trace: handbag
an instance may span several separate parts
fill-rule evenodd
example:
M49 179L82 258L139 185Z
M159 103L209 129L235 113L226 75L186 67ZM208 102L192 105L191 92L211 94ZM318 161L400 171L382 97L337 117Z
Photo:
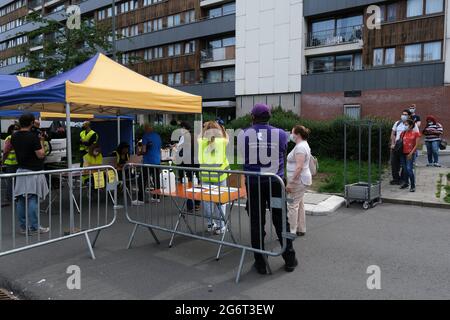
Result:
M403 132L400 136L400 138L396 143L394 147L393 152L396 154L403 154L403 138L405 134L405 132Z
M441 150L443 151L444 149L445 151L448 145L448 142L446 140L442 139L441 139L439 147L440 149Z

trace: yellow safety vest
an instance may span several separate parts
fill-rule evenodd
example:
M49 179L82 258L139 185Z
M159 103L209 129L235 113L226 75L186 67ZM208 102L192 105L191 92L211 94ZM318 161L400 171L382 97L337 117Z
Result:
M88 153L83 156L83 164L86 168L87 166L85 165L89 163L90 166L99 166L103 164L103 156L100 154L96 157L93 156ZM88 180L89 176L90 175L83 175L82 180L83 183Z
M226 156L226 152L227 140L224 138L216 138L213 144L208 144L208 139L204 138L201 138L198 140L199 144L199 161L201 169L210 170L230 170L229 162ZM200 171L200 178L203 182L210 183L216 183L224 181L228 178L229 174L225 173L220 173L208 171Z
M95 143L99 142L98 141L98 136L95 131L91 129L87 134L85 130L81 131L80 136L81 142L84 143L88 142L94 134L95 136L96 134L96 138L94 142ZM83 144L80 144L80 146L79 150L82 151L88 151L88 147Z
M116 164L119 164L121 159L121 154L120 156L119 152L115 151L113 153L115 154L116 158ZM129 155L127 152L126 157L126 162L130 161L129 160Z
M93 165L98 166L103 164L103 156L100 154L96 157L93 156L88 153L89 154L87 154L83 156L84 164L89 163L92 167Z
M14 149L11 149L6 158L4 162L5 165L14 166L14 165L18 165L17 159L16 158L16 154ZM5 143L9 140L11 140L11 135L7 137L6 136Z

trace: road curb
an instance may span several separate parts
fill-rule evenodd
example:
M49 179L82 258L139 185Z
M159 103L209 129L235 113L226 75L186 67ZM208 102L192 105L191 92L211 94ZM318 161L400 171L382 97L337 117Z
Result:
M419 201L408 200L394 199L386 198L382 198L383 203L397 204L415 206L423 207L428 208L449 209L450 209L450 204L442 203L435 203Z
M306 215L313 216L326 216L336 211L340 208L345 204L345 199L341 197L333 195L330 195L330 196L327 200L323 201L316 205L310 204L305 204L305 209Z

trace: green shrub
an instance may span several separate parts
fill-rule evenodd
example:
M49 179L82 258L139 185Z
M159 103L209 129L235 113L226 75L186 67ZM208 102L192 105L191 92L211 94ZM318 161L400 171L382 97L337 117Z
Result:
M344 123L351 119L344 117L339 117L333 120L316 121L301 118L291 111L284 111L280 106L272 110L271 125L290 131L297 124L303 125L311 130L311 135L308 141L314 154L319 157L330 157L336 159L344 159ZM375 126L372 132L372 159L375 163L378 159L378 152L379 142L378 133L376 126L382 127L382 161L387 161L389 158L389 144L392 125L392 121L385 119L370 117L362 120L361 122L372 121ZM359 156L359 126L356 125L352 126L348 126L347 135L348 158L351 160L358 160ZM361 156L362 160L368 160L368 128L364 126L361 130ZM247 115L231 122L227 127L234 129L239 129L251 126L251 117ZM289 148L294 147L291 142ZM357 121L352 122L357 124Z
M162 142L163 144L167 144L171 143L171 140L172 132L178 128L179 127L168 125L164 125L154 124L156 125L152 125L153 130L158 133L161 137ZM141 125L137 126L136 126L135 132L137 142L140 138L141 140L144 134L144 127Z

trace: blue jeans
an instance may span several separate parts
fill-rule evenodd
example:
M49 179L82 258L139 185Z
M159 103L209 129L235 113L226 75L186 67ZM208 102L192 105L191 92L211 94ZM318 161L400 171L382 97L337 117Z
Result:
M28 228L34 230L38 230L39 225L38 224L38 199L37 195L32 194L28 194L28 204L26 204L27 201L24 195L18 197L16 204L16 209L18 216L20 227L22 230L26 230L26 225L28 225ZM28 211L28 221L26 221L26 208Z
M410 184L411 188L416 188L415 181L414 166L414 162L416 157L415 153L411 159L407 159L407 155L403 154L401 158L401 164L403 171L403 179L405 183L406 184Z
M223 221L226 215L226 204L221 205L213 202L208 202L204 201L203 204L204 215L208 218L208 224L211 225L216 224L216 226L221 228L225 226L225 222ZM202 187L212 186L216 186L220 185L220 192L227 192L227 181L225 180L216 184L214 183L210 184L205 182ZM206 190L205 194L209 193Z
M428 163L431 164L435 164L439 163L439 155L440 145L440 141L433 141L431 142L426 142L427 151L428 157Z

